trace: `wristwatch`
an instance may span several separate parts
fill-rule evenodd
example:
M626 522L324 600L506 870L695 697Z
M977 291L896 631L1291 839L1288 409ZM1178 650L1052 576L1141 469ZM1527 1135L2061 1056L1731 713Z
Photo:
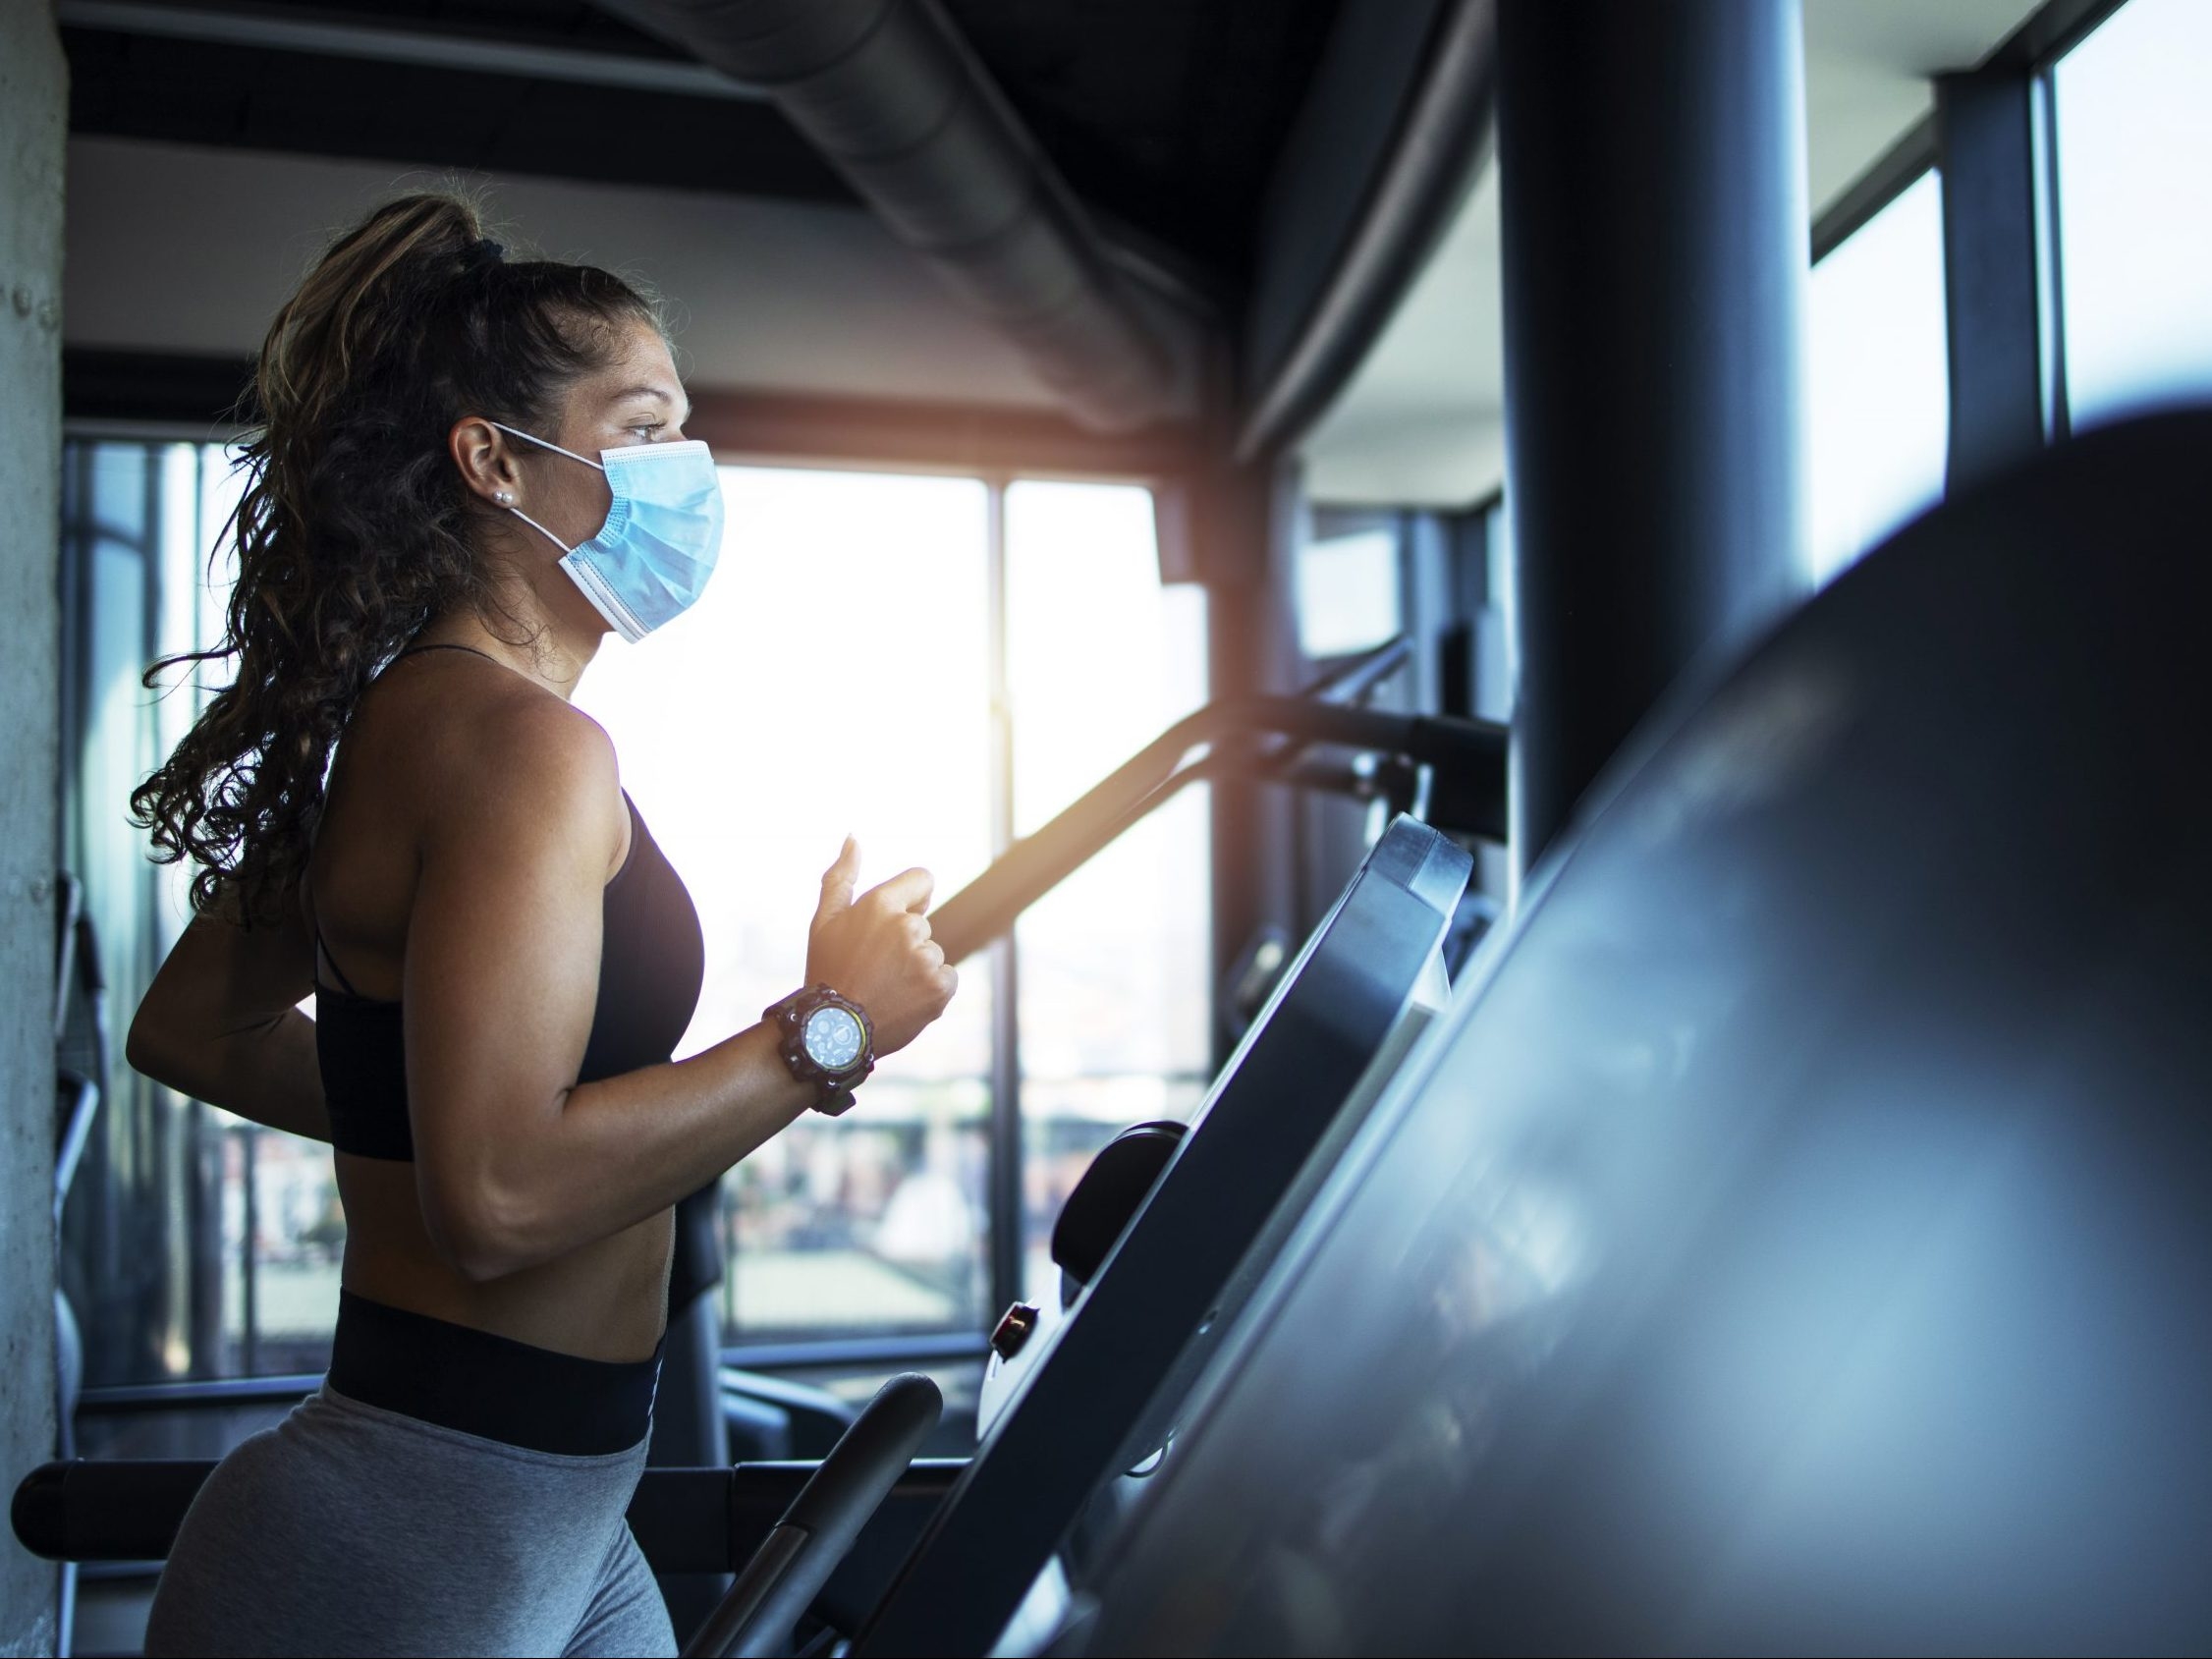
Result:
M843 1114L855 1101L854 1090L873 1069L872 1029L862 1006L820 983L802 988L763 1011L762 1020L777 1028L781 1056L796 1078L815 1084L819 1093L811 1109L832 1116Z

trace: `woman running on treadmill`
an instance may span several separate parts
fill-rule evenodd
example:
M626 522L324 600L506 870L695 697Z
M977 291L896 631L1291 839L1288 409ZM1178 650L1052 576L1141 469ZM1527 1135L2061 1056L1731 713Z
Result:
M623 790L610 739L570 698L607 632L637 639L695 600L721 545L721 496L707 446L682 438L689 406L653 304L600 268L506 258L463 199L425 193L391 201L335 244L274 319L260 356L226 639L208 657L235 661L235 677L133 801L162 858L194 860L194 918L152 984L130 1032L130 1063L173 1087L262 1124L332 1143L348 1229L332 1362L318 1393L224 1459L190 1509L150 1609L146 1653L674 1654L673 1629L624 1516L643 1467L663 1337L675 1206L809 1110L842 1111L874 1059L901 1049L944 1011L957 982L924 919L931 877L913 868L856 898L857 848L849 840L824 877L801 987L754 1025L671 1064L701 988L701 938L691 901ZM770 803L784 759L758 714L738 711L700 737L701 760L757 780Z

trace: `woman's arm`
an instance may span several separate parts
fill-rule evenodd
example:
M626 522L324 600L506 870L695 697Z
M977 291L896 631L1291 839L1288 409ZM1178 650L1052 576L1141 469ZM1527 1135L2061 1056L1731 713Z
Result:
M576 1081L596 1006L603 889L620 839L620 798L612 751L603 733L563 706L535 700L514 704L481 722L441 780L437 822L425 839L405 962L407 1062L419 1192L428 1236L461 1273L484 1281L551 1260L641 1221L715 1179L806 1110L814 1092L790 1077L770 1029L757 1023L695 1057L581 1085ZM853 902L849 856L826 878L811 969L869 1010L880 1054L900 1048L941 1012L956 983L915 910L927 900L927 876L912 871Z
M312 941L303 918L248 928L209 913L194 917L169 954L141 1002L127 1036L125 1058L133 1068L173 1089L269 1127L327 1143L330 1133L316 1057L313 1023L295 1006L312 991Z

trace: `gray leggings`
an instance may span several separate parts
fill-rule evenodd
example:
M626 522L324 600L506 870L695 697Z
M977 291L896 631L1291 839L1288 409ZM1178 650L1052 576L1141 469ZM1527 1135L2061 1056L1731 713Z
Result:
M676 1655L677 1649L665 1604L625 1518L646 1459L646 1443L602 1456L566 1456L513 1446L359 1402L333 1391L327 1381L279 1424L249 1437L221 1462L192 1505L153 1597L144 1649L146 1655Z

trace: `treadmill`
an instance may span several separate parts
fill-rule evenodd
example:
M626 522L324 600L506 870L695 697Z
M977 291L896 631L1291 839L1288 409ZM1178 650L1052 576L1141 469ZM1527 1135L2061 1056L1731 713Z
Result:
M1391 824L1255 1019L1120 1240L1057 1323L1031 1331L1016 1354L1023 1372L853 1649L856 1654L974 1653L992 1646L1091 1499L1146 1454L1148 1410L1191 1345L1213 1326L1244 1261L1307 1171L1324 1162L1375 1089L1442 995L1441 943L1472 870L1469 854L1439 832L1403 814Z
M1060 1655L1407 1652L2203 1651L2212 1645L2212 1213L2211 811L2198 737L2212 725L2201 639L2212 571L2195 551L2212 517L2212 413L2098 430L1937 510L1836 581L1725 679L1690 687L1650 721L1535 879L1510 935L1488 940L1434 1034L1385 1093L1200 1380L1176 1450L1073 1585L1056 1622L1001 1648Z

